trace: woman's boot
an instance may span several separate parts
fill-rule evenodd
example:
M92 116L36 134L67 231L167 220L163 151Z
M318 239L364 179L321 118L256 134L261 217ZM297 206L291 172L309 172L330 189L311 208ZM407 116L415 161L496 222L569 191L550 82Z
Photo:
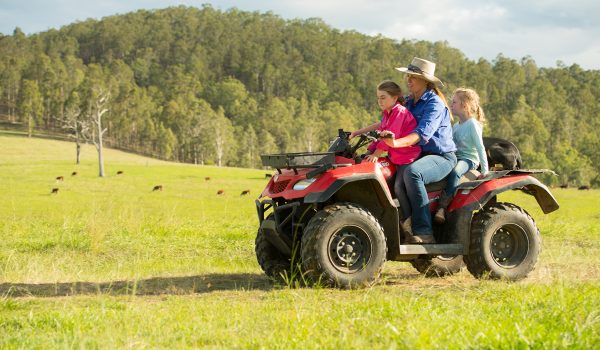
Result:
M401 225L404 235L404 241L405 243L411 241L413 236L412 227L412 222L411 217L409 217L401 221Z

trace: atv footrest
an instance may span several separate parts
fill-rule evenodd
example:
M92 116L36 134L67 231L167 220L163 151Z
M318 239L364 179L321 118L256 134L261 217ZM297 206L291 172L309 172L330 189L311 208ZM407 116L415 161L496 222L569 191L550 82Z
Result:
M461 244L417 244L413 245L400 245L400 254L403 255L407 254L426 255L460 255L464 254L464 246Z

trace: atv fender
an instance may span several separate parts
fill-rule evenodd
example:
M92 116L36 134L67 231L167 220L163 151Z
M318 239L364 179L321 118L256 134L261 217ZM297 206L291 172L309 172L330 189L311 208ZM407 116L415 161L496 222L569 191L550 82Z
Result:
M391 197L386 183L381 180L374 174L359 174L337 179L324 191L309 193L304 199L304 203L352 202L362 206L369 210L380 222L384 230L388 248L387 259L392 260L400 255L400 248L399 223L398 210Z
M456 194L448 210L450 212L459 208L465 209L469 211L473 211L482 209L490 199L494 198L498 194L510 190L520 190L535 197L543 212L547 214L556 210L559 208L559 204L545 185L535 178L526 174L520 174L511 176L498 178L483 182L479 181L468 182L460 185Z

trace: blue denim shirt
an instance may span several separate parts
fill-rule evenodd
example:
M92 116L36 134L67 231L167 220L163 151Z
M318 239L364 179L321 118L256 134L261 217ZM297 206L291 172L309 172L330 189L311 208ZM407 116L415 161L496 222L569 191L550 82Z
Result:
M452 129L450 115L448 109L439 96L431 89L426 91L415 104L411 96L407 100L406 108L413 114L417 122L417 128L413 131L420 136L420 140L418 144L421 146L423 153L440 154L456 151L456 147L452 137Z

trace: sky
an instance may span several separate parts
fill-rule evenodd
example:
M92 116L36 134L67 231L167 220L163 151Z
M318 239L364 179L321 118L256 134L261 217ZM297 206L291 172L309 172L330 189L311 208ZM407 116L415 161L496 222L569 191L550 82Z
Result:
M556 67L559 61L568 66L575 63L586 69L600 70L600 1L584 0L559 1L555 0L417 0L257 0L185 0L181 1L163 0L0 0L0 33L10 35L17 26L27 35L91 18L98 19L107 16L126 13L140 9L157 9L181 5L200 7L204 4L210 4L213 8L224 10L234 7L246 11L272 12L286 19L319 17L332 27L342 30L353 30L369 35L382 35L396 40L411 39L434 41L447 41L450 46L460 49L471 61L482 58L492 61L501 53L507 57L519 60L529 55L541 67Z

